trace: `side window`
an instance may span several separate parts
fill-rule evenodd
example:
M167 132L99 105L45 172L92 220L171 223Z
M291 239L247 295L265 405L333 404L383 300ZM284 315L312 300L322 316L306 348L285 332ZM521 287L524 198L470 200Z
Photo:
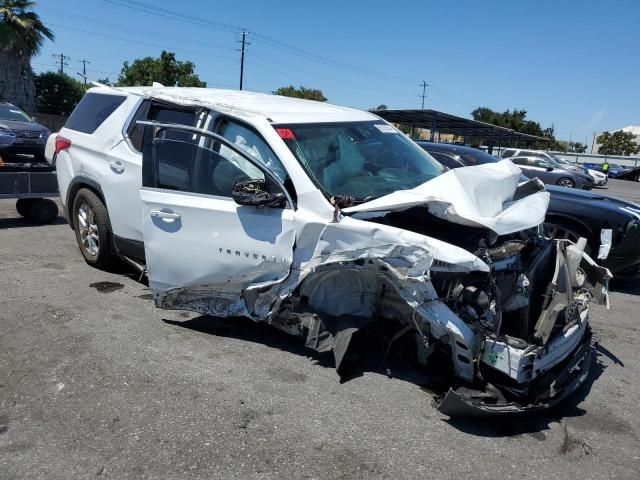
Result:
M515 152L514 150L506 150L502 153L501 157L504 158L508 158L514 156Z
M532 162L533 166L540 168L546 168L549 166L547 162L545 160L535 158L537 159L530 159L530 162Z
M152 150L154 171L151 179L145 179L143 185L166 189L231 198L233 187L238 182L256 179L266 181L268 191L277 192L280 188L265 176L261 169L219 142L213 141L209 148L201 145L203 142L170 138L181 132L168 130L163 138L156 138L153 142Z
M167 105L155 103L145 99L141 104L131 122L127 130L127 134L130 140L132 147L139 152L143 152L146 143L149 146L153 135L152 129L137 124L138 121L143 120L156 121L160 123L173 123L191 126L195 126L197 119L197 112L192 109L184 109ZM183 132L172 131L167 134L172 135L177 138L188 139L190 134Z
M527 159L525 158L513 158L512 161L515 164L523 166L527 166Z
M427 152L431 155L440 163L445 166L451 169L462 167L463 165L452 157L444 153L440 152L430 151L432 152Z
M65 123L65 128L88 134L92 134L125 100L127 96L95 93L86 93Z
M237 146L259 161L278 177L283 183L287 176L286 172L280 161L264 139L256 132L252 129L232 120L224 119L218 123L215 129L217 133ZM221 151L228 151L226 155L240 157L225 146L221 144Z

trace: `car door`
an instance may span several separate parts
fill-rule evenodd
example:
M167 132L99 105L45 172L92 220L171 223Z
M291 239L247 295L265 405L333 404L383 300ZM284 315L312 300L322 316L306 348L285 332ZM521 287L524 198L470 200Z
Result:
M186 108L143 99L127 126L123 141L119 142L107 153L107 175L109 180L103 183L115 244L125 255L138 257L134 251L128 251L131 241L141 243L143 239L141 219L142 213L139 195L142 173L142 150L151 147L151 138L144 139L152 133L147 131L136 122L147 120L195 126L201 121L202 114L193 108Z
M295 233L293 217L293 201L273 172L237 146L216 134L177 126L157 127L151 151L143 154L143 185L140 191L142 206L144 242L150 288L154 293L156 305L162 308L194 310L223 316L248 314L245 298L249 290L280 282L288 276L292 261ZM283 207L258 207L238 205L232 198L232 190L237 181L262 180L273 193L282 194L287 200Z

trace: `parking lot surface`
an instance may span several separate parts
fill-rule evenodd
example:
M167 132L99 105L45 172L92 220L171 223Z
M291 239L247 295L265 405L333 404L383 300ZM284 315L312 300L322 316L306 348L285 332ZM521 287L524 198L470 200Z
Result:
M221 319L155 309L148 290L128 269L109 273L86 266L76 246L74 234L62 219L52 225L36 226L17 216L13 201L1 200L0 209L0 479L148 478L153 479L218 478L232 479L305 478L332 479L373 478L470 478L474 479L537 478L640 479L640 326L638 316L640 285L623 285L611 294L611 311L599 306L592 309L591 322L600 343L591 381L562 407L542 415L505 420L451 420L436 411L432 394L420 387L420 377L389 378L382 372L372 371L342 384L327 358L297 345L290 336L243 319ZM639 200L640 184L613 180L602 192Z

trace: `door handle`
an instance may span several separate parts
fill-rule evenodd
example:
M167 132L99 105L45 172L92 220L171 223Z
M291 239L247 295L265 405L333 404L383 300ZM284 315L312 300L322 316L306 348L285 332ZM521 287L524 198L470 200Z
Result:
M177 220L181 218L181 216L179 213L175 213L170 211L153 210L149 212L152 217L154 217L159 218L170 221Z
M124 172L125 169L123 164L119 161L110 161L109 164L110 167L114 172L119 174Z

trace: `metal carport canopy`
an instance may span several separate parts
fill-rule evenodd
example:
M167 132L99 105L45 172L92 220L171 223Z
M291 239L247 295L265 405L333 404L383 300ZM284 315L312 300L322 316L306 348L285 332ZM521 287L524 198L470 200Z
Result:
M505 141L549 142L549 138L517 132L511 129L494 125L429 109L423 110L375 110L370 112L391 123L401 124L417 128L427 129L434 132L486 139L495 143L501 143Z

